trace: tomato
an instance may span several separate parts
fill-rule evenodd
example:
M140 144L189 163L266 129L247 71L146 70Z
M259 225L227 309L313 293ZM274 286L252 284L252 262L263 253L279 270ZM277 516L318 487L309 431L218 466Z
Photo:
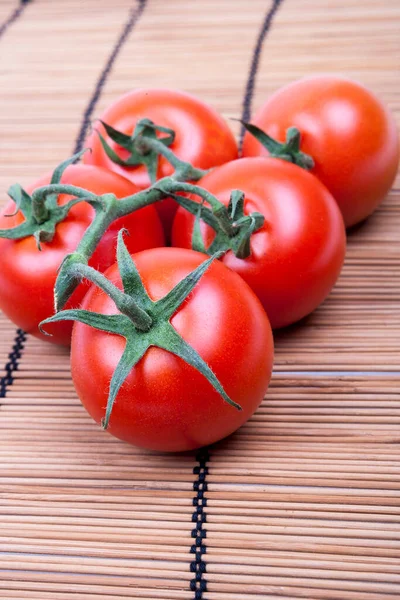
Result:
M301 150L314 158L315 166L312 172L326 185L340 207L346 226L351 226L363 220L374 211L390 190L395 178L399 161L399 150L398 135L393 117L381 102L365 87L352 81L332 76L318 76L297 81L279 90L269 98L256 115L253 122L271 136L284 142L286 130L293 125L301 131ZM244 137L243 156L258 156L269 154L248 132Z
M273 328L283 327L297 321L311 312L324 300L339 276L345 253L345 232L342 217L334 200L326 188L314 176L297 166L279 159L261 157L240 159L217 168L197 183L211 192L227 206L231 190L238 189L245 193L245 215L258 210L265 218L264 225L251 236L251 257L244 259L237 258L230 250L222 257L224 264L241 275L260 299L267 313ZM172 245L187 248L191 247L194 217L183 208L179 208L173 224ZM214 237L214 231L202 222L201 227L206 248Z
M237 158L238 152L234 137L226 122L213 108L191 95L180 91L164 89L137 89L126 94L110 105L100 117L103 122L128 135L132 134L139 119L149 118L157 125L172 129L176 135L174 141L169 148L181 159L191 163L195 168L208 169ZM83 160L88 164L94 164L108 168L127 177L140 189L146 188L151 184L145 166L129 167L121 166L113 162L106 154L101 144L97 132L92 132L87 144L93 151L86 153ZM156 205L161 217L168 237L177 205L172 199L166 199ZM127 151L115 144L106 134L100 123L97 128L104 136L110 146L121 158L126 159L128 155ZM164 157L159 157L158 178L172 174L173 169Z
M243 410L238 411L222 399L205 377L194 368L173 354L157 347L150 347L129 374L120 389L113 407L107 431L127 442L150 449L168 451L183 451L210 444L232 433L250 417L262 401L270 380L273 358L273 342L270 325L263 309L255 295L239 276L215 261L208 269L187 299L175 313L170 321L173 327L200 355L210 367L232 400L240 404ZM71 354L72 377L79 397L90 415L99 423L104 416L112 376L124 350L125 342L123 337L94 329L77 321L73 330ZM151 249L132 256L148 294L155 301L161 299L180 281L204 261L204 254L176 248ZM92 287L84 298L81 308L98 313L114 314L118 312L113 301L100 289ZM117 265L113 265L105 274L117 287L122 288Z
M74 251L94 216L94 210L86 201L73 206L65 220L57 225L55 236L51 242L42 244L42 251L38 250L35 240L32 236L18 240L11 240L0 238L0 309L17 325L29 333L52 342L69 345L72 327L70 322L58 323L49 327L52 337L43 336L38 329L38 324L54 312L53 290L59 266L66 255ZM130 252L163 245L164 239L161 223L154 207L149 206L114 222L106 232L89 263L93 267L104 270L114 262L117 231L123 226L132 234L125 239ZM131 182L117 174L98 167L85 165L72 165L67 168L62 177L61 182L85 188L98 195L112 191L120 199L138 191ZM18 225L25 220L21 212L12 217L4 216L15 211L15 203L11 202L4 208L0 217L0 228L8 229ZM78 307L88 287L82 282L73 295L67 306ZM28 188L29 194L37 187L50 183L51 175L47 175ZM59 195L59 204L65 204L72 196Z

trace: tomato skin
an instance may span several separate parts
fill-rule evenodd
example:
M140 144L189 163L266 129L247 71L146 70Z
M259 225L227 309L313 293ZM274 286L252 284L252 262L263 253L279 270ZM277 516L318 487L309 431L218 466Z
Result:
M266 311L272 327L277 328L289 325L310 313L325 299L339 276L345 253L345 232L342 217L334 200L327 190L313 175L294 165L278 159L261 157L240 159L219 167L199 181L199 185L207 189L227 205L232 188L242 190L245 195L245 214L256 211L265 215L265 224L251 237L251 256L246 259L237 259L230 250L220 259L231 269L240 274L258 296ZM194 221L194 217L180 207L173 222L172 245L180 247L190 247ZM203 239L208 247L214 236L214 231L202 222Z
M40 322L54 313L53 291L59 266L66 254L74 251L94 216L94 210L88 203L82 202L73 207L65 220L57 225L55 235L51 243L42 243L42 250L38 251L34 237L30 237L19 240L11 240L0 238L0 309L18 326L35 336L51 342L66 345L70 344L72 325L69 321L53 324L46 330L52 333L52 337L42 335L37 327ZM150 206L113 223L106 232L90 261L90 265L103 271L115 261L115 254L117 233L123 226L132 234L125 237L127 246L130 252L163 245L164 239L161 223L154 207ZM86 165L72 165L67 168L63 175L61 182L83 187L97 194L112 192L119 198L133 194L137 190L130 181L114 173L98 167ZM21 212L12 217L4 216L15 211L15 204L10 201L3 210L0 216L0 228L11 228L23 222L24 218ZM89 286L84 281L76 290L68 303L68 307L78 307ZM50 183L51 175L47 175L26 189L30 193L36 188ZM59 198L60 205L65 203L72 198L62 194Z
M236 141L228 125L215 109L193 96L182 91L163 89L136 89L122 96L105 110L100 119L115 128L127 134L132 134L138 119L149 118L158 125L168 127L175 131L176 137L170 148L179 158L191 163L195 168L208 169L237 158L238 152ZM150 182L146 168L142 165L135 167L126 167L116 164L108 158L101 145L98 134L94 131L89 138L87 144L93 151L84 155L84 163L106 167L128 178L140 189L149 188ZM168 237L177 207L176 203L169 198L156 205ZM172 174L173 169L164 157L159 158L158 179ZM100 123L96 127L104 136L110 145L122 158L126 158L128 153L109 139Z
M149 449L167 451L184 451L210 444L232 433L250 417L262 401L270 380L273 357L273 341L270 325L261 304L247 285L234 273L215 260L188 298L171 319L171 323L187 342L194 347L211 368L231 398L243 406L240 412L226 403L203 376L181 359L166 351L152 346L131 372L119 392L112 411L108 431L122 440ZM73 330L71 354L72 377L79 396L88 413L99 423L104 416L111 377L125 347L125 340L120 336L104 333L77 322ZM171 290L180 280L204 261L204 255L193 251L174 248L146 250L133 256L145 286L153 300L158 300ZM81 305L85 309L106 314L116 314L115 304L103 292L92 287ZM121 288L117 266L113 265L105 275Z
M301 131L301 150L313 157L316 165L311 172L322 181L337 201L347 227L360 222L372 213L387 195L395 179L399 161L399 141L394 118L378 98L362 85L340 77L328 76L318 76L300 80L286 86L272 95L256 114L253 122L274 138L284 142L286 130L293 125ZM267 152L254 137L247 133L244 138L243 156L268 156Z

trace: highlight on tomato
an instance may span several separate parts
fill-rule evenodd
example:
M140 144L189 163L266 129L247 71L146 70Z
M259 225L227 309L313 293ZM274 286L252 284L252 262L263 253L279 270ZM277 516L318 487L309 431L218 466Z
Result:
M145 189L157 179L170 175L174 169L164 157L149 156L148 165L139 164L132 146L132 140L138 120L149 119L158 126L157 134L177 157L201 169L208 169L237 158L238 152L236 141L228 125L215 109L192 95L176 90L148 88L150 89L136 89L124 95L111 104L104 112L86 144L93 151L84 155L84 162L108 168L130 179L138 189ZM177 205L170 199L166 198L156 206L164 226L168 238Z
M296 128L301 136L301 150L313 160L312 172L329 190L338 204L347 228L365 219L379 206L393 185L399 162L399 145L398 134L393 116L380 100L368 89L359 83L337 76L325 75L305 78L292 83L274 93L260 109L253 120L253 124L262 130L260 135L254 130L245 134L243 146L243 156L286 155L286 160L296 161L296 156L287 151L287 145L277 142L284 142L287 131ZM271 139L261 135L266 132Z
M232 433L250 417L262 401L270 380L273 358L273 339L268 319L257 297L240 277L221 263L194 251L176 248L163 248L148 250L130 256L123 243L121 231L118 244L118 263L112 266L102 275L84 265L80 266L80 275L95 283L85 297L80 310L63 310L41 324L46 331L49 323L67 319L75 320L72 339L71 356L72 377L79 397L92 418L119 439L149 449L167 451L185 451L213 443Z
M210 254L222 250L226 251L221 260L228 267L240 275L258 296L266 311L273 329L292 324L310 313L326 298L339 276L345 255L345 231L342 217L336 203L330 193L316 177L295 165L278 159L260 157L239 159L217 168L198 181L198 194L203 196L201 205L198 197L192 195L189 199L175 197L182 206L178 209L173 225L172 240L173 246L201 250ZM242 190L243 196L232 194L230 190ZM247 232L243 238L243 224L248 220ZM201 187L208 191L209 197L201 192ZM210 203L215 204L210 212Z
M114 193L117 199L134 194L137 190L132 182L115 173L99 167L72 163L78 155L64 162L52 175L46 175L25 190L17 185L11 187L9 193L13 199L5 207L0 216L0 309L19 327L35 336L60 344L69 345L73 324L65 322L51 327L52 337L44 336L38 329L39 323L54 312L54 288L58 270L64 258L76 249L87 228L93 220L95 212L91 205L66 194L48 194L40 203L32 201L31 193L49 183L61 183L86 189L96 196L107 193ZM154 206L148 206L113 223L107 230L91 259L90 264L103 271L113 264L117 233L122 225L132 234L127 239L128 250L133 252L164 245L164 236L160 220ZM75 291L68 306L78 306L88 288L87 283L81 283Z

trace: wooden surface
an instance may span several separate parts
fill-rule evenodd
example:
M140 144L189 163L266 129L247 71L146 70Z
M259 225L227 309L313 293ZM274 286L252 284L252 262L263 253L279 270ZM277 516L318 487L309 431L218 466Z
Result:
M395 599L400 597L400 398L400 311L400 193L398 180L393 191L373 218L351 234L344 272L330 298L304 323L276 336L276 367L270 391L258 413L239 432L209 450L206 499L206 544L203 600L251 600L293 598L351 600ZM28 337L13 382L0 406L0 598L51 600L193 599L190 549L197 460L194 454L176 456L147 453L128 446L101 432L81 407L70 379L67 353ZM8 185L16 181L26 184L71 153L96 82L135 3L127 0L62 0L33 0L1 37L0 186L3 201ZM266 0L148 1L116 60L95 108L94 117L120 93L138 85L181 87L211 103L227 117L240 117L252 53L260 28L271 3ZM305 74L329 71L355 77L377 91L400 119L399 80L400 50L400 6L398 0L284 0L264 44L255 87L254 109L277 87ZM15 336L15 326L1 318L0 365L6 364ZM17 7L15 0L0 0L0 21L4 21Z

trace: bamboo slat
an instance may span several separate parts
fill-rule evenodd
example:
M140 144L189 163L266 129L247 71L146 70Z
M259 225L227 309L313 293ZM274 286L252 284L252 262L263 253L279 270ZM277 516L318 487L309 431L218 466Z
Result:
M193 454L163 455L130 447L100 431L81 407L69 375L68 352L28 336L12 383L0 401L0 599L51 600L194 599L192 562L207 569L200 578L206 588L196 594L203 600L383 600L400 598L400 493L399 400L400 179L374 217L350 233L344 273L326 302L302 323L276 334L276 366L269 393L253 418L234 435L211 448L204 463ZM1 38L0 185L2 203L11 182L28 183L71 153L80 130L83 114L102 70L136 2L98 0L54 2L50 0L32 0ZM95 106L94 118L117 96L135 86L167 86L185 89L207 100L227 117L240 117L254 45L272 0L198 2L142 0L143 12L120 51ZM261 53L254 94L254 110L275 88L303 75L328 71L355 77L371 87L390 105L400 125L399 79L400 49L400 7L397 0L283 1L274 15ZM206 482L202 550L199 557L189 551L200 528L191 520L202 468ZM0 377L15 337L15 326L0 316ZM1 0L0 23L18 6L17 0ZM235 134L240 131L236 122L230 121Z

